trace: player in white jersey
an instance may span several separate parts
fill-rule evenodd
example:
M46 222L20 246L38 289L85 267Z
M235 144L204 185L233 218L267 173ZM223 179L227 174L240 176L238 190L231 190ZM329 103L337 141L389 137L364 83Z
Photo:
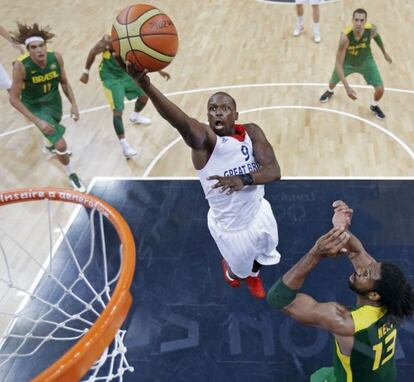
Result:
M226 281L233 287L240 287L240 280L245 280L251 294L258 298L264 298L266 293L259 275L259 271L262 265L278 264L281 255L275 250L278 243L277 225L269 203L264 198L264 184L280 179L281 175L279 166L272 148L260 127L252 123L241 125L234 124L238 117L235 100L227 93L219 92L212 95L208 102L208 125L191 118L161 93L150 81L146 74L130 72L150 99L162 117L179 131L187 145L192 148L192 160L210 206L208 217L208 227L224 259L222 263Z

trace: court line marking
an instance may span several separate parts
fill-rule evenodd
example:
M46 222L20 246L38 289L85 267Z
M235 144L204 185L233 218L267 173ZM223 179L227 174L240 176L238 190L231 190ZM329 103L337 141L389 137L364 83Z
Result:
M275 5L295 5L295 4L294 0L290 1L292 2L287 2L267 0L256 0L256 2L268 4ZM321 0L320 4L319 5L338 2L340 0Z
M260 88L265 87L297 87L302 86L323 87L327 87L327 83L265 83L261 84L248 84L232 85L212 87L179 91L176 92L166 93L165 96L170 97L178 95L182 95L199 93L211 91L216 91L226 89ZM35 127L34 123L22 127L5 132L0 133L0 138L20 132ZM414 94L414 90L401 89L397 88L384 88L388 92L392 92L406 94ZM80 114L84 114L109 108L109 105L102 105L100 106L94 107L80 111ZM365 89L371 89L371 86L363 85L350 85L354 88ZM69 118L70 114L63 115L62 120ZM343 84L338 84L337 87L343 87ZM125 102L126 103L136 102L134 100Z
M262 107L250 109L239 111L239 115L257 111L269 110L292 109L296 109L313 110L332 113L337 114L356 119L365 123L379 130L390 137L391 139L395 141L407 152L410 157L414 160L414 153L404 141L388 130L379 125L378 125L371 121L353 114L333 109L319 107L298 105L289 105L283 106L277 105L279 106L274 106ZM158 153L146 168L143 175L145 177L149 176L149 174L158 162L175 144L179 142L183 138L180 136L173 140Z

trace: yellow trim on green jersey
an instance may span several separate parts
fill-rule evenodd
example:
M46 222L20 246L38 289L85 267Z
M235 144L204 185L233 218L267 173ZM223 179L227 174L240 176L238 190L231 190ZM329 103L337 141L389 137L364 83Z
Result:
M27 52L25 53L24 53L17 57L17 61L20 61L21 62L29 56L29 53Z
M350 356L344 355L341 351L339 347L339 345L337 341L335 341L336 351L337 356L341 363L344 370L346 374L346 382L353 382L353 375L350 364Z
M380 319L386 314L387 310L385 307L377 307L368 305L364 305L351 312L352 317L354 322L355 329L355 333L356 333L367 328Z
M105 59L110 59L112 56L110 51L109 50L105 50L102 54L102 58Z
M352 25L350 26L346 26L343 30L343 34L347 35L351 32L353 31L353 27ZM373 26L372 25L370 22L366 22L364 25L364 29L372 29Z
M103 86L104 92L105 95L110 106L112 110L115 110L115 104L113 96L111 90Z
M346 35L350 33L353 29L353 26L347 26L343 29L343 33Z

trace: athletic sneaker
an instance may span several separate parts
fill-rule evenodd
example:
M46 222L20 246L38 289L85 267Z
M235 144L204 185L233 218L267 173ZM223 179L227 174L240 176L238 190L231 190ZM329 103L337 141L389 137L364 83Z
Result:
M250 276L246 278L246 281L250 294L255 297L261 299L265 298L266 294L266 292L262 282L260 276L254 277Z
M328 90L326 91L322 94L320 98L320 102L324 103L328 101L333 95L335 93Z
M315 43L320 43L321 41L321 37L319 33L315 33L314 35L314 39Z
M72 173L69 177L69 179L75 191L82 192L82 193L86 192L86 188L85 187L81 181L76 173Z
M222 262L222 266L224 274L224 278L227 283L233 288L240 287L240 280L238 279L231 279L228 272L229 272L229 268L227 263L223 258Z
M152 123L151 119L150 119L139 114L139 113L134 112L130 115L129 119L131 123L137 124L148 125Z
M375 115L378 119L383 120L385 119L385 115L379 107L380 106L375 106L371 105L370 108L370 109Z
M304 30L304 26L302 25L296 24L293 34L294 37L298 37L303 30Z
M127 149L123 149L123 153L127 160L128 159L129 159L134 156L138 154L138 152L132 148L130 147L125 148Z
M56 150L54 145L49 146L45 145L44 145L42 150L44 154L51 155L56 155ZM72 151L68 149L67 150L67 154L70 156L72 156Z

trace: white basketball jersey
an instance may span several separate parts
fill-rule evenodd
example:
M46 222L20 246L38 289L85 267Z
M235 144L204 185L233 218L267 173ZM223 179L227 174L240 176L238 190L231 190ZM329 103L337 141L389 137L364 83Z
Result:
M211 175L230 176L257 172L260 166L254 157L252 142L246 131L245 139L242 141L230 136L218 136L215 147L205 167L197 172L199 178L210 207L210 212L211 216L219 227L224 230L236 230L246 228L255 216L259 208L262 199L264 195L264 185L247 186L243 187L240 191L236 191L229 195L225 192L221 193L220 188L214 189L211 186L215 184L218 180L206 180Z

